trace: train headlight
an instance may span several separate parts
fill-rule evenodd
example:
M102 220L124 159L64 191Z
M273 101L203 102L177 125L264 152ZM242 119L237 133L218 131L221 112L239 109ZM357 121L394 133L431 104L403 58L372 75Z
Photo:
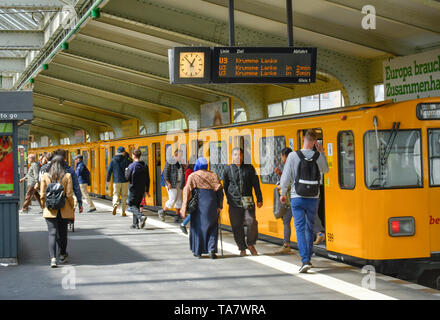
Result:
M393 237L406 236L413 236L415 233L415 219L412 217L392 217L394 218L390 218L388 222L389 226L389 235Z

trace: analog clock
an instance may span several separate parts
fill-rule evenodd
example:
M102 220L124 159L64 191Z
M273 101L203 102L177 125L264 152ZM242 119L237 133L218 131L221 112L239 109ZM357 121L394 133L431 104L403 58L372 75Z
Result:
M180 52L179 67L179 74L180 78L204 78L205 60L205 52Z

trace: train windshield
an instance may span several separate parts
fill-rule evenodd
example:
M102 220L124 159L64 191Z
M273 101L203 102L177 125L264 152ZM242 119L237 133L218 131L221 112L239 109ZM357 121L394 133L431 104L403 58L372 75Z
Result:
M366 133L364 139L365 167L365 181L368 188L373 189L422 187L421 158L420 130L404 130L396 132L395 139L390 143L391 130L377 132L377 137L374 131ZM387 148L389 148L389 152L386 152Z

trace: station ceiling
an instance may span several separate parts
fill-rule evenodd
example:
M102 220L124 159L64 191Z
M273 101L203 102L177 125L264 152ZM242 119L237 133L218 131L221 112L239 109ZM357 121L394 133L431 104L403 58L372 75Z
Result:
M175 46L228 46L228 0L113 0L95 1L81 0L74 3L77 9L100 1L100 17L96 19L89 18L69 40L69 49L58 50L50 62L48 70L37 70L33 87L38 115L35 125L46 130L61 132L64 127L75 130L80 127L110 130L117 122L138 117L139 112L150 115L155 122L179 118L184 116L198 105L233 95L219 86L195 85L178 86L169 84L167 50ZM407 55L440 47L440 2L433 0L371 0L367 2L376 9L376 30L363 30L361 23L365 15L361 12L366 1L350 0L293 0L294 41L296 45L323 48L348 56L366 60L382 59L394 56ZM285 0L235 0L236 46L287 46ZM9 50L1 40L9 34L15 35L18 42L27 40L17 31L29 30L36 44L50 24L50 18L68 1L36 0L0 0L0 66L10 59L23 62L33 48L25 47L20 50ZM46 23L33 23L32 15L14 13L25 9L54 11L44 13ZM11 89L29 88L28 77L15 75ZM35 66L31 63L22 70L8 71L28 75ZM54 50L43 45L37 51L42 52ZM60 115L60 111L77 120L71 121Z

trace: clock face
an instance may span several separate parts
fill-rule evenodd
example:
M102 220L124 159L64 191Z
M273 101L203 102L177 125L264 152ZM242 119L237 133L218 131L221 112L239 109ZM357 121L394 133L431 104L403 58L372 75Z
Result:
M180 70L179 74L180 78L204 78L205 59L204 52L180 52L180 63L179 70Z

